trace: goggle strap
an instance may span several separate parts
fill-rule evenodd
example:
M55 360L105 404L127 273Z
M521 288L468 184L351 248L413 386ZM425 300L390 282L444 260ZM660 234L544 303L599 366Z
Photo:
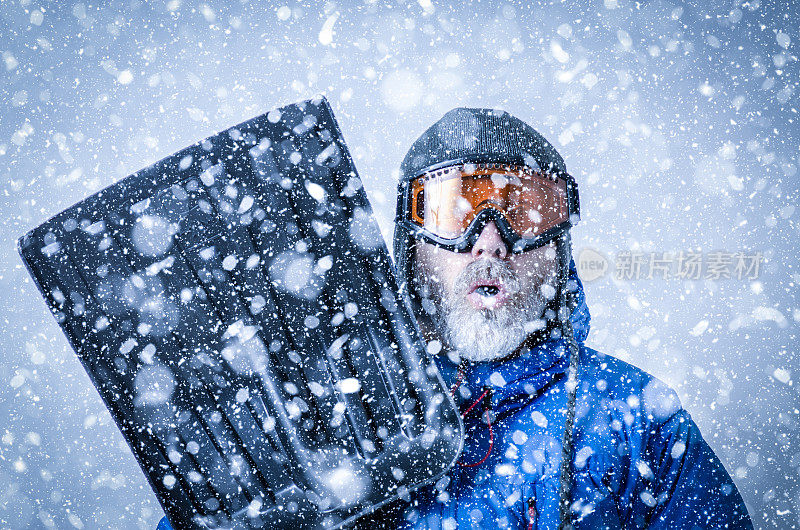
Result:
M556 182L561 172L557 171L544 171L537 166L536 168L526 165L521 165L498 163L464 163L446 167L423 173L412 179L408 182L412 182L420 178L430 179L444 176L455 172L460 173L464 176L469 176L484 171L497 170L511 174L537 176Z

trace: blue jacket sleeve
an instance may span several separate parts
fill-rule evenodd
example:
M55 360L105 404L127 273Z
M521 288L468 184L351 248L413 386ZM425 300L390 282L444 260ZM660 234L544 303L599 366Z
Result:
M698 428L686 411L680 409L656 429L650 438L644 456L647 462L638 470L652 487L642 489L634 501L644 510L632 510L644 516L646 527L653 529L682 529L701 528L752 529L752 524L744 503L734 483L720 461L702 437Z
M163 517L160 521L156 529L157 530L173 530L172 526L171 525L166 517Z

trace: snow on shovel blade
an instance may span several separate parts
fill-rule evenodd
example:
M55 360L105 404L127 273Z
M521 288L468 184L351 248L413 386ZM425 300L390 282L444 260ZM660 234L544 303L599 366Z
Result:
M20 253L35 281L112 414L175 527L336 528L440 476L455 462L461 449L462 428L457 411L421 341L414 319L400 298L390 260L362 186L327 101L322 97L277 109L207 139L130 176L52 218L19 240Z

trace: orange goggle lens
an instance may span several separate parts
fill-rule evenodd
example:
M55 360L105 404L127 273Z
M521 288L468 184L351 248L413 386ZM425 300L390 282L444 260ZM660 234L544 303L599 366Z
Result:
M549 229L569 220L569 215L566 179L534 171L529 168L516 166L497 168L490 168L467 164L430 172L411 181L410 217L413 222L435 236L447 239L455 239L464 234L475 217L484 209L492 208L504 215L512 230L524 238L532 239Z

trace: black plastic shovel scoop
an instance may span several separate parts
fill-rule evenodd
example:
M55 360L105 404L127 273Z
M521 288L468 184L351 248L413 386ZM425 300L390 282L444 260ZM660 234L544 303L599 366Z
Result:
M461 419L421 341L413 317L399 295L388 255L360 181L326 99L319 98L272 111L186 149L102 191L52 218L19 241L22 258L127 440L175 528L337 528L443 474L457 460L462 441Z

